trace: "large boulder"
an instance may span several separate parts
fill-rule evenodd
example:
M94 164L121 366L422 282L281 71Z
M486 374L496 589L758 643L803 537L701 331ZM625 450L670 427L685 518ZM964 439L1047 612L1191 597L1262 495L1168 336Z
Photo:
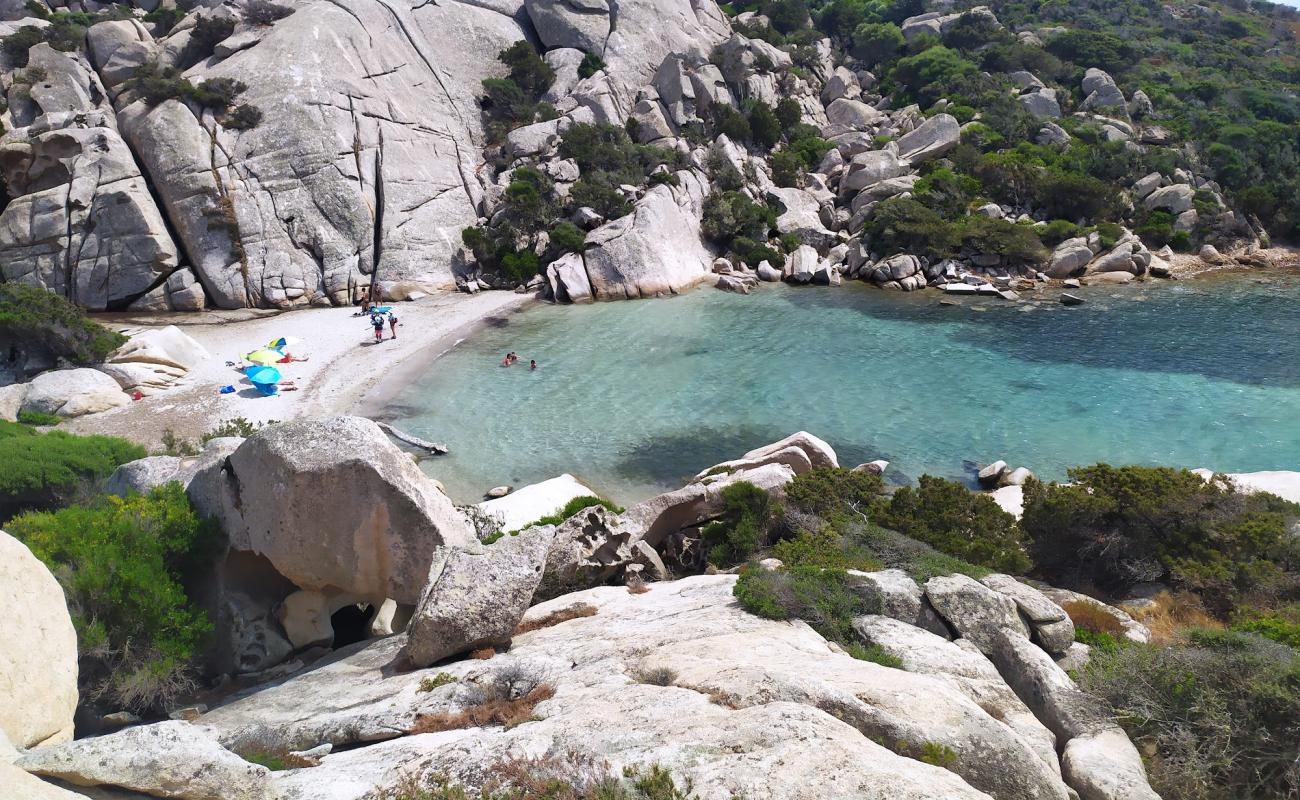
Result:
M1045 271L1048 277L1062 279L1082 274L1095 255L1088 245L1087 239L1083 237L1075 237L1061 242L1053 251L1048 268Z
M1064 654L1074 641L1075 628L1067 612L1037 589L1008 575L994 573L979 579L981 583L999 593L1011 598L1032 629L1034 636L1046 651L1057 655Z
M907 573L899 568L870 572L848 569L850 584L854 592L865 598L878 614L947 639L952 637L951 632L928 603L920 586Z
M956 574L932 578L925 585L926 595L935 611L962 637L968 639L988 655L1001 639L1004 630L1009 630L1027 636L1029 632L1019 615L1016 604L1011 598L994 591L965 575Z
M838 241L835 234L826 228L821 219L821 203L810 191L797 188L773 188L768 190L768 200L773 201L779 212L776 222L778 232L782 234L794 234L800 242L816 247L829 247Z
M84 796L53 785L14 766L0 752L0 786L4 786L6 791L6 800L83 800Z
M131 336L130 340L111 355L100 369L115 378L125 391L138 390L145 394L171 386L210 357L206 350L199 343L175 326L143 330Z
M553 537L553 528L539 527L504 537L492 545L468 548L444 547L436 555L429 572L428 580L407 630L406 654L416 666L424 667L455 654L508 641L530 604L543 575L548 551Z
M900 137L897 144L901 156L914 164L941 157L954 148L960 141L960 126L955 117L946 113L940 113L930 118L914 130Z
M605 0L527 0L524 5L540 39L546 48L572 48L596 54L603 53L611 25L611 5Z
M795 475L795 470L783 463L767 463L751 469L734 469L720 466L706 471L706 476L680 489L653 497L632 506L621 517L622 522L637 532L639 538L657 549L670 534L693 527L719 516L723 509L722 491L738 481L747 481L766 491L780 494Z
M1088 68L1081 82L1082 93L1085 98L1081 106L1081 110L1107 112L1121 116L1127 116L1127 105L1123 94L1119 89L1110 75L1104 71L1096 68Z
M219 463L198 472L187 489L199 512L219 518L234 550L261 554L284 576L303 589L339 589L377 602L389 597L400 603L414 603L419 598L435 551L442 545L465 545L475 540L469 525L435 484L371 421L357 417L337 417L329 419L278 424L259 430Z
M177 481L186 487L199 472L215 466L219 468L222 462L244 441L240 437L220 437L208 441L199 455L181 457L161 455L147 457L123 464L116 468L106 481L104 488L105 493L124 497L131 492L146 494L153 489L171 481Z
M859 153L850 160L847 171L841 183L842 190L849 192L857 191L886 180L904 175L910 170L910 163L904 159L900 158L897 147L894 143L890 143L884 149Z
M588 248L582 255L593 295L598 299L630 299L671 294L700 283L707 277L714 257L700 238L700 224L704 199L708 192L708 182L696 172L687 170L676 173L679 185L660 184L650 189L637 203L632 213L591 231L587 236Z
M276 796L270 772L266 767L248 762L222 747L206 729L187 722L170 721L125 729L119 732L31 752L15 761L17 766L31 773L56 778L77 786L110 786L135 790L151 796L184 800L273 800Z
M567 473L548 480L522 487L502 497L482 502L477 505L480 510L496 518L504 531L519 530L546 516L556 513L570 501L580 497L597 495L595 491L583 484L575 477Z
M839 466L836 454L827 442L805 431L800 431L781 440L747 452L738 459L724 462L702 471L696 475L696 480L701 480L709 475L727 471L747 470L768 464L779 463L790 467L796 475L803 474L815 468L834 468Z
M73 734L73 716L78 700L78 664L77 637L70 618L62 588L48 569L24 544L0 530L0 600L7 611L0 620L0 693L5 699L0 709L0 739L6 738L18 747L30 748L69 741Z
M1194 188L1188 184L1182 183L1153 189L1143 200L1143 206L1149 210L1165 210L1176 216L1192 209L1195 192Z
M99 370L88 368L75 368L42 373L32 380L23 401L22 410L56 415L62 417L73 417L100 412L125 405L130 402L130 398L122 391L116 380Z

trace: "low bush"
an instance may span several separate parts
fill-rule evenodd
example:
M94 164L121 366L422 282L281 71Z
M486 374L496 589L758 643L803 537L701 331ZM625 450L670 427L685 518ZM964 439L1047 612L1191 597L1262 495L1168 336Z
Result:
M61 359L76 365L88 365L102 362L109 354L127 341L126 337L89 319L84 311L62 296L42 288L17 282L2 282L0 286L0 348L10 353L12 363L25 378L24 365L28 363L44 364Z
M216 45L228 38L234 33L236 21L231 17L199 16L192 30L187 47L187 54L195 61L206 59L213 54Z
M1025 486L1025 512L1020 524L1030 541L1029 552L1043 578L1058 585L1093 586L1121 596L1137 583L1159 581L1179 590L1195 592L1213 615L1226 616L1245 592L1268 595L1286 586L1286 575L1300 569L1300 542L1287 532L1300 516L1300 506L1265 493L1246 495L1221 478L1208 483L1190 471L1167 468L1099 464L1069 470L1069 486L1032 480Z
M1245 632L1191 631L1177 643L1162 647L1136 645L1096 651L1078 677L1080 687L1104 702L1140 747L1152 753L1145 761L1152 786L1165 800L1211 800L1215 798L1276 798L1293 796L1300 791L1300 652Z
M1300 650L1300 604L1292 604L1266 613L1246 611L1237 615L1232 624L1233 630L1255 634L1287 646Z
M883 666L900 669L905 665L901 659L887 652L877 644L864 645L859 642L848 642L844 647L845 652L854 658L879 664Z
M604 69L606 65L600 57L593 53L586 53L578 66L578 74L580 78L585 79Z
M433 691L444 686L456 683L459 680L453 675L446 672L440 672L435 675L422 677L417 690L425 693Z
M483 696L475 703L456 711L417 716L408 734L430 733L474 727L500 726L509 729L534 719L533 711L536 705L554 696L554 688L548 683L537 683L525 692L515 693L506 688L494 685L482 690Z
M768 571L748 565L741 573L733 591L736 598L747 611L761 617L778 620L799 619L806 622L825 638L842 643L854 641L852 621L855 617L880 610L854 591L849 578L843 571L816 567L797 566L775 571Z
M647 768L625 767L620 775L613 774L607 764L590 756L571 751L564 755L551 755L527 759L514 758L486 767L484 785L476 793L442 776L434 776L425 782L410 777L392 793L384 796L381 800L698 800L688 783L684 789L678 787L669 771L656 764Z
M0 421L0 521L22 511L48 509L71 502L80 494L87 492L121 464L146 456L144 448L122 439L100 436L79 436L60 431L38 433L25 425Z
M501 142L510 130L533 122L540 118L554 118L554 109L540 102L540 97L554 80L555 74L530 43L521 39L498 54L498 59L509 68L505 78L487 78L482 81L483 95L482 104L489 139L494 142Z
M884 484L880 476L870 472L836 468L819 467L796 477L785 487L788 506L825 518L845 510L866 512L870 506L882 493Z
M514 634L519 635L557 625L570 620L594 616L598 613L598 609L590 604L582 603L577 603L567 607L533 619L521 622L515 629Z
M276 3L271 0L250 0L244 7L244 19L251 24L261 26L268 26L281 19L288 17L294 13L294 8Z
M745 561L759 548L766 545L770 526L778 507L766 491L747 481L737 481L724 488L721 493L723 508L719 518L701 527L701 536L709 563L721 566L728 566Z
M70 507L51 512L30 512L11 519L6 528L50 568L63 587L78 636L81 698L139 712L157 711L190 687L190 661L211 627L204 612L187 597L184 586L220 547L220 532L215 522L199 519L178 482L155 488L147 496L103 497L94 505Z
M705 198L702 222L702 231L707 238L728 249L744 262L753 266L765 259L774 264L775 251L764 244L776 221L776 212L768 206L755 202L745 195L737 191L713 191Z
M786 566L805 566L829 569L854 569L868 571L879 569L884 565L869 549L845 534L840 533L835 526L825 525L814 531L804 529L798 531L791 537L777 542L771 549L771 556L778 559Z
M880 525L930 545L941 551L974 564L1005 572L1022 573L1031 565L1022 545L1015 518L1003 510L986 494L973 492L959 483L923 474L917 488L900 487L887 503L881 502L874 517Z
M50 414L34 411L23 410L18 413L16 421L20 424L30 426L54 426L63 421L63 418Z
M622 513L625 509L610 501L596 496L588 495L571 499L560 509L556 513L543 517L532 525L558 525L569 519L585 509L598 506L616 514Z

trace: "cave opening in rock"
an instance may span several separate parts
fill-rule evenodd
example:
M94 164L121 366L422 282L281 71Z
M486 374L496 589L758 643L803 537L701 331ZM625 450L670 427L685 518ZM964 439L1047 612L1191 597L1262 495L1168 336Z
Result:
M370 604L348 604L331 615L331 622L334 633L333 648L337 649L369 638L369 631L370 623L377 611L376 607Z

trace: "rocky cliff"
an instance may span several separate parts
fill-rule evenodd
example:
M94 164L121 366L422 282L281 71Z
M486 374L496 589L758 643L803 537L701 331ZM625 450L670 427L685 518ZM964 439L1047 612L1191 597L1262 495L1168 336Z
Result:
M708 278L715 255L728 254L726 286L743 290L759 276L835 283L841 273L903 290L984 275L1163 274L1163 241L1254 248L1263 230L1257 219L1233 205L1194 146L1182 147L1145 91L1121 86L1086 53L1072 57L1087 69L1080 79L1002 67L978 90L951 80L909 85L910 64L869 56L853 31L836 32L830 10L802 23L746 12L730 20L712 0L526 0L205 1L187 12L165 5L37 2L3 8L5 124L0 160L6 195L0 219L0 277L48 287L88 309L184 310L350 303L373 282L398 299L417 289L527 285L559 300L623 298L675 292ZM1107 161L1085 167L1113 182L1116 197L1095 209L986 185L959 212L985 219L908 242L887 224L885 200L917 198L932 211L947 188L918 182L962 141L989 153L1009 146L1006 119L1025 140L1071 152L1078 143L1115 145ZM1021 24L1015 35L986 7L963 12L937 2L932 10L899 20L905 51L980 53L1008 45L1035 50L1067 29ZM653 148L656 174L606 181L593 209L586 181L607 168L561 152L568 131L610 124ZM543 53L549 76L535 111L518 112L528 98L510 94L510 124L489 130L484 116L503 113L501 97L483 82L507 73L497 55L521 40ZM706 197L737 190L772 220L720 230ZM524 168L540 168L538 208L521 209L514 187ZM1083 225L1107 220L1147 225L1145 237ZM463 229L488 230L492 248L462 248ZM1052 192L1099 191L1076 181ZM1048 170L1027 179L1045 186L1055 179ZM562 241L554 225L566 217L573 222ZM869 69L873 63L893 81L888 87ZM956 245L921 246L957 235ZM1114 175L1119 149L1129 165ZM816 251L794 260L800 244ZM902 248L912 260L888 261Z

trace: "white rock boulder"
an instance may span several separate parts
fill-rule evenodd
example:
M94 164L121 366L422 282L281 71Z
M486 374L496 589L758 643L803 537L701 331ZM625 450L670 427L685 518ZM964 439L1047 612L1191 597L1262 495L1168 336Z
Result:
M480 510L496 518L500 522L502 531L520 530L545 516L553 514L561 509L571 500L585 496L596 496L596 492L570 474L565 473L555 478L522 487L502 497L482 502L476 505Z
M0 733L17 747L30 748L69 741L73 734L73 716L78 700L78 661L77 638L66 604L63 590L49 570L24 544L0 530L0 602L7 611L0 619L0 698Z
M89 368L77 368L45 372L38 375L30 382L22 404L22 410L56 415L62 417L73 417L100 412L125 405L131 400L112 377L98 370Z

